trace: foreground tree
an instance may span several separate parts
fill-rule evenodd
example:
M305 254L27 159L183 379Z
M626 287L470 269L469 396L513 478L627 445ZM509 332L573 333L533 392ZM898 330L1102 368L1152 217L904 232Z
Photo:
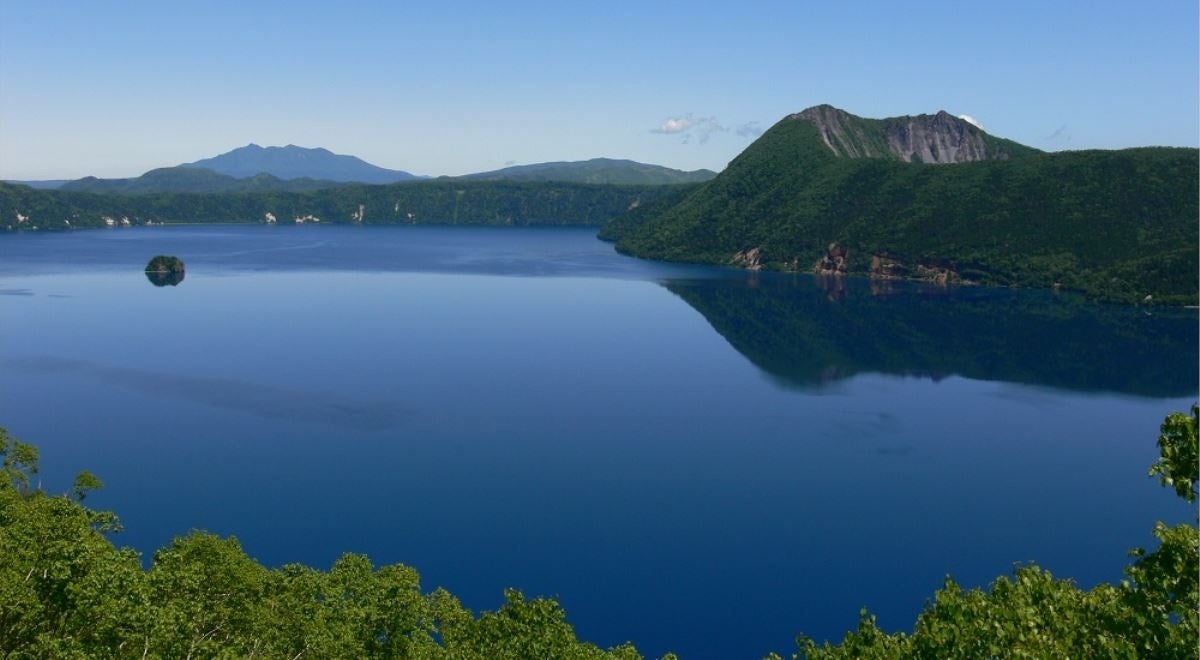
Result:
M101 657L209 658L214 657L318 658L347 657L438 658L641 658L630 644L607 651L578 640L562 609L553 600L527 599L513 590L499 610L475 616L444 590L422 593L417 571L402 565L375 567L364 555L346 554L326 572L296 564L270 570L247 556L236 539L196 531L155 552L151 568L144 571L139 553L115 547L105 534L120 529L114 515L89 509L81 503L87 492L101 485L94 476L84 472L75 481L71 496L54 496L32 487L38 459L36 447L17 441L0 428L0 657L92 658Z

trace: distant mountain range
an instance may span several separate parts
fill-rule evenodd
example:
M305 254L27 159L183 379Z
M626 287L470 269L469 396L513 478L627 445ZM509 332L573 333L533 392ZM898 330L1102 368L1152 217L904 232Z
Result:
M8 181L40 189L58 189L77 192L125 194L267 192L302 192L355 184L393 184L427 179L407 172L379 167L352 156L335 154L323 148L307 148L290 145L283 147L265 147L251 144L217 156L177 166L152 170L139 177L116 179L90 177L74 180ZM620 185L661 185L704 182L717 175L709 170L685 171L627 160L597 158L578 162L553 162L518 166L463 176L442 178L498 181L551 182Z
M72 180L62 179L57 180L5 180L4 183L23 185L36 189L49 190L57 189Z
M493 171L470 174L458 178L488 180L534 181L550 181L601 184L646 185L660 185L703 182L714 178L717 173L706 169L686 171L621 159L596 158L585 161L553 162L514 166Z
M217 156L180 165L185 168L201 168L239 179L265 173L284 180L306 178L320 180L374 184L386 184L414 180L420 178L408 172L383 168L366 162L354 156L335 154L324 148L307 148L290 145L282 147L262 147L253 143Z
M139 177L123 179L103 179L88 177L63 183L57 188L62 191L127 194L172 193L219 193L242 192L302 192L337 187L350 184L336 181L307 178L282 179L267 173L261 173L241 179L211 170L187 166L153 169Z

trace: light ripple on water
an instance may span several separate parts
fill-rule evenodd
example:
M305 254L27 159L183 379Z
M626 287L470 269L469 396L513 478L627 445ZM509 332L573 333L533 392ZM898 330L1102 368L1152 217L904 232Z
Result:
M144 369L102 364L85 360L52 356L36 356L3 361L4 367L35 375L58 374L73 374L141 393L187 400L201 404L250 414L262 417L325 425L363 431L379 431L394 428L411 418L411 413L403 405L389 401L350 401L317 391L282 388L230 378L190 376Z

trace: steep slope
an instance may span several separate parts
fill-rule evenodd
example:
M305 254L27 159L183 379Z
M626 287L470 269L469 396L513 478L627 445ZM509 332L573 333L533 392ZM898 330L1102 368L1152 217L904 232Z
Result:
M1047 153L1025 151L962 128L963 142L938 125L957 131L962 126L937 117L910 123L885 119L870 131L871 120L827 122L812 119L829 111L818 108L784 118L744 151L720 175L667 208L637 210L617 220L601 236L618 241L617 249L637 256L774 269L877 277L1077 289L1100 298L1133 302L1146 297L1180 303L1197 301L1197 150L1165 148ZM995 159L936 166L904 161L906 155L934 152L943 158L989 157ZM890 127L909 126L907 139L886 140Z
M181 167L204 168L236 178L248 178L263 172L281 179L308 178L341 182L350 182L382 184L413 180L419 178L407 172L387 169L373 165L353 156L335 154L323 148L306 148L290 145L283 147L262 147L256 144L251 144L217 156L181 165Z
M836 155L849 158L881 158L931 164L944 164L1017 158L1036 154L1040 151L1012 141L991 136L975 125L942 111L934 115L905 116L880 119L870 119L859 117L829 105L818 105L792 115L786 119L811 123L817 130L823 143Z
M247 178L237 178L202 168L183 167L153 169L139 177L126 179L101 179L89 177L64 183L59 189L65 191L123 194L174 193L214 193L268 191L280 191L299 192L335 187L346 184L333 181L305 178L285 180L263 173Z
M596 158L584 161L552 162L509 167L498 170L465 175L459 178L491 180L538 181L554 181L599 184L656 185L695 183L704 182L715 177L716 173L706 169L686 171L621 159Z

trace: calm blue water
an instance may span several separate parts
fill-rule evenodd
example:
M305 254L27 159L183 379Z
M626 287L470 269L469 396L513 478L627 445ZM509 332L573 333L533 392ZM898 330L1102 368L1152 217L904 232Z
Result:
M1128 548L1149 544L1154 519L1186 520L1192 512L1146 476L1162 416L1189 407L1197 393L1196 315L1085 305L1044 293L890 287L646 262L618 256L588 230L318 227L195 227L0 236L0 424L41 448L45 486L63 491L77 470L91 469L107 483L88 503L118 511L127 529L115 539L147 553L195 527L238 536L249 554L270 565L298 561L326 567L343 551L365 552L377 563L405 562L421 571L426 589L443 585L474 609L497 608L505 586L559 598L581 637L607 646L630 640L649 656L672 649L688 657L759 657L770 650L790 651L795 633L838 639L867 605L888 629L906 629L946 574L978 586L1030 559L1085 585L1120 579ZM178 254L188 266L179 286L152 287L140 269L154 253Z

